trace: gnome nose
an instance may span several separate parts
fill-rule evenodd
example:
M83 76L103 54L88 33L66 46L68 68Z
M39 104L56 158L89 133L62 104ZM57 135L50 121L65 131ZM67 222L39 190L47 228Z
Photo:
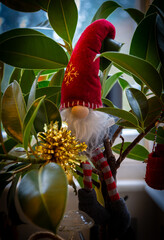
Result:
M87 117L89 113L89 111L88 107L84 106L76 106L72 107L72 108L71 112L73 116L79 119L83 119Z

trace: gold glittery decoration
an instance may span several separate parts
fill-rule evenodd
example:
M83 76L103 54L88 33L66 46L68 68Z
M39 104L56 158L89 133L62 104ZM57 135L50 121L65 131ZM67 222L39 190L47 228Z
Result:
M64 80L66 85L69 85L72 80L73 82L74 77L77 77L79 74L77 70L76 72L76 70L72 63L70 63L67 68L65 74Z
M48 162L54 162L61 165L61 166L67 173L70 169L74 170L77 164L79 166L82 161L87 161L86 156L82 155L78 155L81 153L86 150L87 146L85 143L79 143L74 136L71 135L71 131L69 131L68 132L66 123L62 126L60 130L58 130L58 124L57 122L53 123L51 122L49 126L45 126L44 130L46 131L38 134L38 136L42 141L40 145L35 148L35 153L41 158L47 161Z

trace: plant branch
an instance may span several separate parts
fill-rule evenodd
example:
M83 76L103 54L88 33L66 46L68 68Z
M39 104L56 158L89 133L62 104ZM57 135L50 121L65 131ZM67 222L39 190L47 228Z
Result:
M110 140L111 147L113 145L116 139L121 132L123 128L122 126L119 126L113 135L111 141Z
M157 120L156 120L150 124L145 130L145 131L140 133L134 140L124 151L119 157L117 161L116 162L116 169L118 169L119 168L121 163L132 149L136 146L143 137L146 136L149 131L154 127Z
M45 163L46 161L42 159L34 159L36 158L32 159L31 157L31 159L19 157L8 154L0 154L0 159L3 160L1 159L6 160L13 160L16 162L33 163L36 164L42 163Z

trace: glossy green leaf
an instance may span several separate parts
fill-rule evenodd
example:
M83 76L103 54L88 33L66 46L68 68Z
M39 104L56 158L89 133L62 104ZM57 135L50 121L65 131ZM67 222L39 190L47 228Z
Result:
M36 0L13 0L15 1L11 0L1 0L2 3L8 7L14 10L24 12L35 12L39 10L40 10L40 6L38 5Z
M131 8L126 8L128 9L124 9L132 18L138 25L144 17L144 13L138 10L139 9Z
M105 19L111 14L118 8L121 7L119 4L114 1L107 1L103 3L97 11L92 20L93 23L95 20L105 18Z
M53 75L50 82L49 86L61 86L64 76L64 69L62 69L60 70Z
M60 37L66 41L71 45L72 45L72 41L75 31L77 23L78 14L76 5L74 1L75 0L50 0L49 6L48 9L48 13L49 21L51 25L55 31Z
M58 226L63 216L65 208L67 197L67 179L65 174L63 170L60 166L55 163L50 163L44 166L43 166L38 170L33 170L26 174L23 178L18 188L18 198L22 209L25 215L35 224L43 228L51 231L56 232Z
M28 94L26 93L30 92L30 90L35 78L35 75L33 70L24 70L20 81L20 86L23 94Z
M65 67L68 63L68 59L66 54L62 47L53 40L43 35L27 35L25 36L18 36L10 38L0 44L0 60L1 60L6 63L13 66L28 69L60 69Z
M158 128L157 132L157 136L155 136L156 134L156 128L155 127L152 129L151 130L145 137L147 140L154 141L156 137L156 143L163 144L164 144L164 129L161 127Z
M132 74L139 78L142 82L146 84L149 88L155 95L160 96L162 91L162 81L157 71L151 64L144 60L134 56L125 54L124 53L110 52L105 52L107 53L103 53L99 56L107 57L105 58L109 59L119 65L123 68L124 68ZM145 70L146 68L146 72Z
M109 100L105 98L102 98L102 100L103 104L104 104L109 107L114 107L113 103Z
M48 80L42 80L44 81L39 81L38 84L38 88L48 87L50 83L50 81Z
M138 129L138 127L137 127L131 123L125 120L120 119L120 120L117 121L116 124L125 128L132 129ZM141 132L141 129L140 130Z
M111 89L118 79L123 73L122 72L118 72L114 74L107 79L103 87L103 92L102 97L105 98Z
M143 160L147 159L149 153L147 149L141 145L140 146L139 144L135 146L130 152L127 156L127 158L133 159L141 161L145 161ZM121 145L123 144L118 144L114 146L113 145L112 150L115 152L119 154L120 153ZM125 142L123 146L123 151L132 143L130 142Z
M57 121L59 125L58 125L60 129L61 125L61 117L59 111L57 107L52 101L45 99L42 103L37 113L34 123L35 128L36 132L43 132L44 127L44 123L45 124L49 125L51 121L53 122Z
M148 113L148 102L146 97L140 90L133 88L130 88L126 89L126 94L129 104L131 107L131 108L139 120L142 122L144 121Z
M103 108L99 108L95 110L98 111L99 111L107 113L122 119L126 120L130 122L136 126L140 126L139 125L138 121L135 115L127 111L121 109L109 107L105 107Z
M154 15L150 15L143 19L136 29L131 42L130 50L130 54L141 58L148 61L149 62L156 68L158 67L159 63L159 59L156 41L156 31L155 27L156 23L156 14L152 14Z
M23 141L23 137L22 133L23 123L26 112L26 108L23 96L19 84L15 81L8 86L8 87L4 93L2 100L2 122L6 132L15 139L21 142Z
M5 150L8 152L12 150L18 143L15 139L11 138L8 139L4 142ZM0 147L0 153L4 153L2 146L1 144Z
M31 132L33 125L33 123L34 121L38 110L45 97L44 95L43 97L36 99L30 107L25 117L23 124L23 146L25 150L27 150L30 137Z
M2 80L3 79L4 67L4 63L0 61L0 84Z
M0 43L2 43L8 40L8 39L17 37L22 36L39 35L43 36L45 35L40 32L32 29L24 28L15 28L17 29L13 29L5 32L1 34Z
M49 0L36 0L38 5L44 10L47 11L49 2Z
M129 83L122 77L119 77L118 82L122 89L123 90L124 90L129 87L131 87Z
M22 69L18 68L14 68L14 69L10 77L9 83L12 83L14 80L18 82L19 83L22 73Z

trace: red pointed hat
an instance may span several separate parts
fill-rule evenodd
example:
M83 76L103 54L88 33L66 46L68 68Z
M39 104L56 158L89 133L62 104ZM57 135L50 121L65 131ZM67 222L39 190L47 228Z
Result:
M99 58L94 61L96 55L100 53L101 48L103 40L108 37L114 39L115 37L115 27L108 21L104 19L99 19L89 25L84 31L78 41L73 51L69 62L67 66L66 70L62 84L61 93L61 109L75 106L80 105L90 108L94 109L102 106L101 95L101 85L100 80L98 75L100 64L100 60Z

